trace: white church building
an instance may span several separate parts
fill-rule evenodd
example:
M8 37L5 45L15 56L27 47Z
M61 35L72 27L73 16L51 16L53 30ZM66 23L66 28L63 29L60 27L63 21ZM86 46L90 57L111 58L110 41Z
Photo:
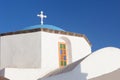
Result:
M88 59L92 57L91 52L91 44L85 35L66 31L58 27L51 25L43 25L43 21L42 18L44 18L45 17L41 11L41 14L37 16L43 17L41 18L41 25L36 25L25 28L25 29L13 32L1 33L0 35L0 80L86 80L90 79L92 80L92 78L97 77L103 74L109 73L120 68L120 64L113 67L110 66L109 70L105 72L104 70L102 71L101 72L100 67L98 67L94 64L91 64L95 61L100 61L98 57L93 59ZM116 49L113 49L114 53L116 53L119 55L112 56L118 60L120 59L120 50ZM96 73L93 69L93 65L95 70L100 73ZM100 53L103 53L107 51L108 50L105 50ZM100 62L101 66L104 62ZM5 79L1 79L2 78L7 78ZM111 53L111 55L115 55L113 54ZM113 65L113 63L109 64ZM111 47L110 50L112 50ZM115 63L118 64L118 63L119 62Z
M0 61L0 68L2 69L6 68L25 69L39 69L43 71L44 74L44 70L48 72L52 71L59 68L62 68L82 58L91 53L91 45L85 35L69 32L63 30L55 26L51 25L36 25L30 27L25 30L18 31L14 32L5 33L1 34L0 39ZM42 74L40 71L39 75ZM19 79L22 80L24 79Z

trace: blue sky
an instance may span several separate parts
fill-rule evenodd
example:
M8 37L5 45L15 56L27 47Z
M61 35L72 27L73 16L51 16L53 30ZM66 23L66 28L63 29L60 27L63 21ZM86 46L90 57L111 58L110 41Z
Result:
M40 19L36 16L42 9L44 12L48 17L48 18L44 20L46 25L47 24L54 25L59 27L67 31L84 34L86 35L92 44L92 50L94 51L101 48L111 46L120 48L120 0L18 0L1 0L0 3L0 33L5 32L20 30L25 28L26 27L35 25L40 24Z

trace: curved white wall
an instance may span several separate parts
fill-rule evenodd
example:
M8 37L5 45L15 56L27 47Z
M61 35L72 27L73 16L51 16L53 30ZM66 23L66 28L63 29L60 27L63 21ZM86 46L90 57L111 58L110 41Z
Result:
M89 74L88 75L87 77L88 79L93 78L104 74L109 73L120 68L120 49L111 47L106 47L108 48L104 48L97 51L93 53L84 60L81 64L81 72Z

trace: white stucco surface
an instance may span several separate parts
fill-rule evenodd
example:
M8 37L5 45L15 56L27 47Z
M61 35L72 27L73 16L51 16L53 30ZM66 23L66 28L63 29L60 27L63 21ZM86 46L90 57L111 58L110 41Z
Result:
M40 68L41 64L41 56L40 58L41 54L40 55L41 51L41 37L40 32L34 32L34 33L18 34L14 35L2 36L1 39L1 52L0 63L1 61L0 67L3 68L8 68L6 67L15 68Z
M86 73L88 74L87 79L88 79L100 76L111 72L116 70L120 68L120 49L112 47L106 47L108 48L104 48L92 53L92 54L85 59L81 64L81 72Z
M61 39L65 39L67 44L67 41L69 41L71 48L72 62L74 62L82 58L91 53L91 47L83 37L79 37L64 35L51 33L45 32L41 32L41 43L42 49L41 47L42 53L41 51L42 62L41 60L42 66L40 67L45 68L49 68L53 69L55 68L59 68L59 56L58 47L58 43ZM68 54L69 56L69 53Z
M91 47L88 43L84 38L85 37L79 37L67 35L51 33L46 32L42 31L37 31L39 32L35 32L18 34L11 35L1 36L1 44L0 63L0 67L1 69L5 68L5 77L10 79L11 80L37 80L35 79L40 78L44 75L50 72L55 70L55 69L59 68L59 57L58 42L63 41L67 44L67 48L68 62L69 64L78 60L82 58L91 53ZM69 73L65 75L71 75ZM80 66L79 69L80 71Z
M3 36L1 38L1 68L7 67L12 68L40 68L40 67L44 68L48 68L52 70L58 68L59 66L59 56L58 47L58 43L61 39L65 40L66 44L68 41L68 46L70 46L68 54L69 60L68 58L68 63L74 62L81 58L82 58L87 55L91 53L91 47L88 43L83 37L79 37L66 35L52 33L44 32L39 31L39 32L26 33L13 35Z
M0 75L3 75L3 73L5 77L10 79L11 80L75 80L73 79L78 80L86 80L96 77L112 72L120 68L120 63L119 65L120 57L120 49L111 47L106 47L108 48L104 48L97 51L93 53L82 61L81 64L76 66L73 70L66 72L56 75L53 75L48 77L44 77L44 76L52 71L50 68L45 68L47 67L40 69L41 68L37 69L27 69L11 68L7 68L3 71L5 72L0 72Z
M5 77L11 80L37 80L48 73L48 70L47 69L43 69L37 68L39 69L30 68L26 69L20 68L6 68L3 70L4 72L1 73L0 71L1 76L2 74L3 73L4 73L4 77Z

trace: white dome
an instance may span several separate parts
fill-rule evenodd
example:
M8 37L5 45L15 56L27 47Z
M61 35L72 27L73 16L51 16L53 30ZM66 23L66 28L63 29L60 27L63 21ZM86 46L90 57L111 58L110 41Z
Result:
M116 70L120 68L120 49L112 47L106 47L108 48L104 48L97 51L93 53L84 60L81 64L81 72L86 73L88 75L87 78L88 79L100 76L111 72Z

